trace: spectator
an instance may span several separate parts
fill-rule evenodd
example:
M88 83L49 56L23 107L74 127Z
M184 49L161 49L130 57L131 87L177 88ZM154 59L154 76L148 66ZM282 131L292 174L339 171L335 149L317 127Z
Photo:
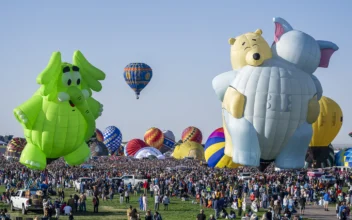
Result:
M93 211L94 213L98 213L99 201L99 197L94 195L93 198L93 202L92 200L93 206L94 211L93 209Z
M206 215L205 215L203 210L201 209L199 214L197 216L197 220L206 220Z
M164 210L168 210L168 206L170 202L169 197L166 195L165 194L162 201L164 205Z
M154 210L157 211L159 210L159 195L157 194L155 194L155 199Z

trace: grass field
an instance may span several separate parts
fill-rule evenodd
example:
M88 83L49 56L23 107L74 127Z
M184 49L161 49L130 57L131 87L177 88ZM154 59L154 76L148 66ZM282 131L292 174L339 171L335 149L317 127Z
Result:
M119 202L119 198L115 196L114 201L103 201L100 199L99 213L93 213L92 197L88 197L87 202L87 213L80 213L74 214L74 219L85 220L106 220L127 219L126 211L130 205L139 209L138 196L130 196L130 204L125 203L121 204ZM163 211L163 207L161 204L159 212L164 220L194 220L199 212L200 208L199 204L192 204L191 201L182 201L178 198L174 197L170 198L169 211ZM22 216L23 219L28 218L32 218L36 216L40 217L44 214L41 212L36 213L30 212L26 215L22 215L20 211L11 212L8 205L1 204L0 208L7 208L9 211L13 220L15 217ZM154 210L154 199L149 196L148 199L148 209ZM66 188L65 193L66 199L70 194L74 194L74 191L71 189L67 190ZM205 209L205 214L209 217L210 214L214 214L214 211L211 209ZM145 213L138 211L141 214L142 220L144 219ZM68 219L68 216L61 216L60 219ZM4 187L0 187L0 192L4 191ZM264 213L259 211L258 215L260 216ZM227 212L231 211L228 207Z

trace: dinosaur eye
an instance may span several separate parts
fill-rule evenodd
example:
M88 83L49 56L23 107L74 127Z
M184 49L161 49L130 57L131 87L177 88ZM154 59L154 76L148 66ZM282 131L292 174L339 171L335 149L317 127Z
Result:
M245 42L243 42L242 45L245 45Z
M80 83L80 79L77 79L77 85L81 84Z
M70 78L67 82L67 85L71 85L72 82Z

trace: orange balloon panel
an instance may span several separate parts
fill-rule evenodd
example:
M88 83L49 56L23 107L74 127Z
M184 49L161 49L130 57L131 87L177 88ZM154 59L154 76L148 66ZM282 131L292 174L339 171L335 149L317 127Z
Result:
M343 116L342 111L338 104L333 100L327 97L323 96L319 101L320 107L320 113L318 118L316 122L312 124L313 130L313 135L310 143L310 147L328 147L329 145L334 139L337 135L342 125L343 120Z

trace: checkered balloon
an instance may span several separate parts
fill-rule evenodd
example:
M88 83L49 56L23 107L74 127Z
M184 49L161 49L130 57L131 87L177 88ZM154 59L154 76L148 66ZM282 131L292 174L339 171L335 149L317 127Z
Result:
M104 143L111 153L113 153L118 150L121 145L122 141L122 134L118 128L114 126L110 126L106 128L103 134L104 138Z

